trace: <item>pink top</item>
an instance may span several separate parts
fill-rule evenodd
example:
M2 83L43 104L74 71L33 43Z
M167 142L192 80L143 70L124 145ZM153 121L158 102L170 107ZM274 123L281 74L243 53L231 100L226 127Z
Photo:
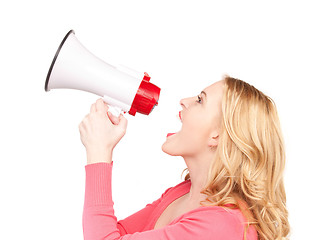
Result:
M185 181L172 188L167 189L159 199L148 205L145 208L121 221L117 222L117 218L114 215L111 186L112 170L113 164L105 163L90 164L86 166L86 178L85 197L83 215L83 231L85 240L170 240L175 240L179 239L186 240L193 240L197 239L206 240L229 240L240 240L244 239L244 224L245 220L239 209L232 209L214 206L206 207L200 207L184 214L175 219L168 225L162 228L154 230L155 223L167 206L175 200L190 191L191 181ZM247 240L257 240L257 234L253 226L250 226L247 232Z

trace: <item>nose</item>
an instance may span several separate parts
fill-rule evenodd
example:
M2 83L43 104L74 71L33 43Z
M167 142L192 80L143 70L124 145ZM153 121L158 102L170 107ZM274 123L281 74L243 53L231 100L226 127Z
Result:
M185 103L185 99L181 99L180 101L180 105L181 105L183 109L186 108Z
M189 103L191 98L185 98L180 100L180 104L182 107L183 108L188 108L189 107Z

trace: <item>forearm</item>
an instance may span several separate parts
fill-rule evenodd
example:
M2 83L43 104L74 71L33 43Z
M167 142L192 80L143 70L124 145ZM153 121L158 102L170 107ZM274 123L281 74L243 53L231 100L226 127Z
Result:
M91 164L86 166L86 181L85 196L83 216L83 231L85 240L90 240L101 239L102 236L107 236L112 237L109 239L114 239L120 236L119 231L117 228L117 220L114 214L113 206L111 185L112 171L112 164L106 163L98 163L96 164Z

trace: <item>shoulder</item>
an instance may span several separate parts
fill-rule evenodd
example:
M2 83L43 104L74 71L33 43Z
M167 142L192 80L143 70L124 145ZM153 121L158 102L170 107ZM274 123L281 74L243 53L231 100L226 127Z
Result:
M206 235L207 239L243 239L244 234L245 230L245 221L243 215L239 209L231 209L223 207L217 206L209 206L207 207L200 207L196 209L184 214L177 219L175 223L187 225L188 229L195 232L199 232ZM248 231L247 239L257 239L257 235L255 231L251 227Z
M164 196L174 193L174 194L177 193L185 193L189 192L191 184L190 180L186 180L174 186L167 189L162 195L163 196Z

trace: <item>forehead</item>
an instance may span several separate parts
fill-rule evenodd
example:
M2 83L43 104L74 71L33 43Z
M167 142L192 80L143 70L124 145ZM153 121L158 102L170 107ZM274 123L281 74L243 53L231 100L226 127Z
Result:
M210 98L222 98L224 85L224 81L223 80L221 81L215 82L215 83L205 88L203 91L206 92L208 100Z

